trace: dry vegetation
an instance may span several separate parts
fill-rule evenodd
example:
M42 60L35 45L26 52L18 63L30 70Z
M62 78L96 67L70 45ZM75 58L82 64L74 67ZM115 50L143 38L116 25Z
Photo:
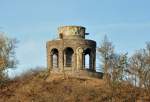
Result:
M17 62L17 60L15 58L15 51L17 40L15 39L7 38L9 37L5 36L5 33L0 32L0 85L3 84L4 80L5 82L5 77L7 77L5 73L3 72L7 69L10 68L14 68L16 66Z
M84 77L75 77L69 76L66 78L64 78L63 74L51 74L49 78L45 72L37 72L33 71L35 72L29 72L21 77L19 77L9 81L2 86L1 85L0 94L0 102L128 102L136 102L136 101L132 99L140 100L137 98L140 96L137 90L130 85L126 84L122 85L119 86L121 87L114 90L113 90L106 86L103 80L86 76ZM146 99L148 100L143 102L150 102L150 100Z

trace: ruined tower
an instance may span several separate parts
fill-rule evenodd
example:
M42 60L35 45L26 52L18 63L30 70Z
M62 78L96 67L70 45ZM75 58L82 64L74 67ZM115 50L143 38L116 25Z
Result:
M67 71L77 71L87 69L94 71L96 71L95 67L96 59L96 42L92 40L86 39L85 40L85 36L88 34L84 31L86 31L86 28L81 26L61 26L63 27L59 27L58 30L59 38L51 41L48 41L46 47L47 45L47 66L50 70ZM87 62L89 63L88 66L85 66L86 61ZM87 58L84 56L89 55L89 57Z

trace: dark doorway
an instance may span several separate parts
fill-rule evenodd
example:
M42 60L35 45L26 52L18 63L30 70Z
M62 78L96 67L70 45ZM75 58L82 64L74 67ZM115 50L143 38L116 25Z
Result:
M74 52L72 48L69 47L65 49L65 57L64 55L65 59L65 66L67 67L71 67L72 66L73 58L73 54Z

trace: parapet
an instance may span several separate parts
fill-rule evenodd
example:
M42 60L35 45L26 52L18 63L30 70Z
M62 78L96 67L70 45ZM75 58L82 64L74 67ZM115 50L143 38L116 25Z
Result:
M60 40L61 39L85 39L85 32L86 28L81 26L62 26L58 28L58 32Z

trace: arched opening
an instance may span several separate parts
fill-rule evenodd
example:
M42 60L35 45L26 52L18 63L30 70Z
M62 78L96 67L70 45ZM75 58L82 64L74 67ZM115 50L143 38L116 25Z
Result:
M85 48L83 54L84 52L84 58L83 61L84 59L83 63L84 61L83 65L84 63L84 68L87 69L91 69L91 56L90 58L91 54L91 49L90 48L86 48L86 50Z
M85 66L84 64L85 68L85 69L89 69L90 67L90 58L89 54L86 54L85 57Z
M64 55L65 53L64 58L65 60L64 61L66 62L64 63L66 67L71 67L72 66L73 58L73 54L74 52L72 48L69 47L64 50Z
M51 50L51 56L52 68L58 68L58 50L54 48L54 49Z

